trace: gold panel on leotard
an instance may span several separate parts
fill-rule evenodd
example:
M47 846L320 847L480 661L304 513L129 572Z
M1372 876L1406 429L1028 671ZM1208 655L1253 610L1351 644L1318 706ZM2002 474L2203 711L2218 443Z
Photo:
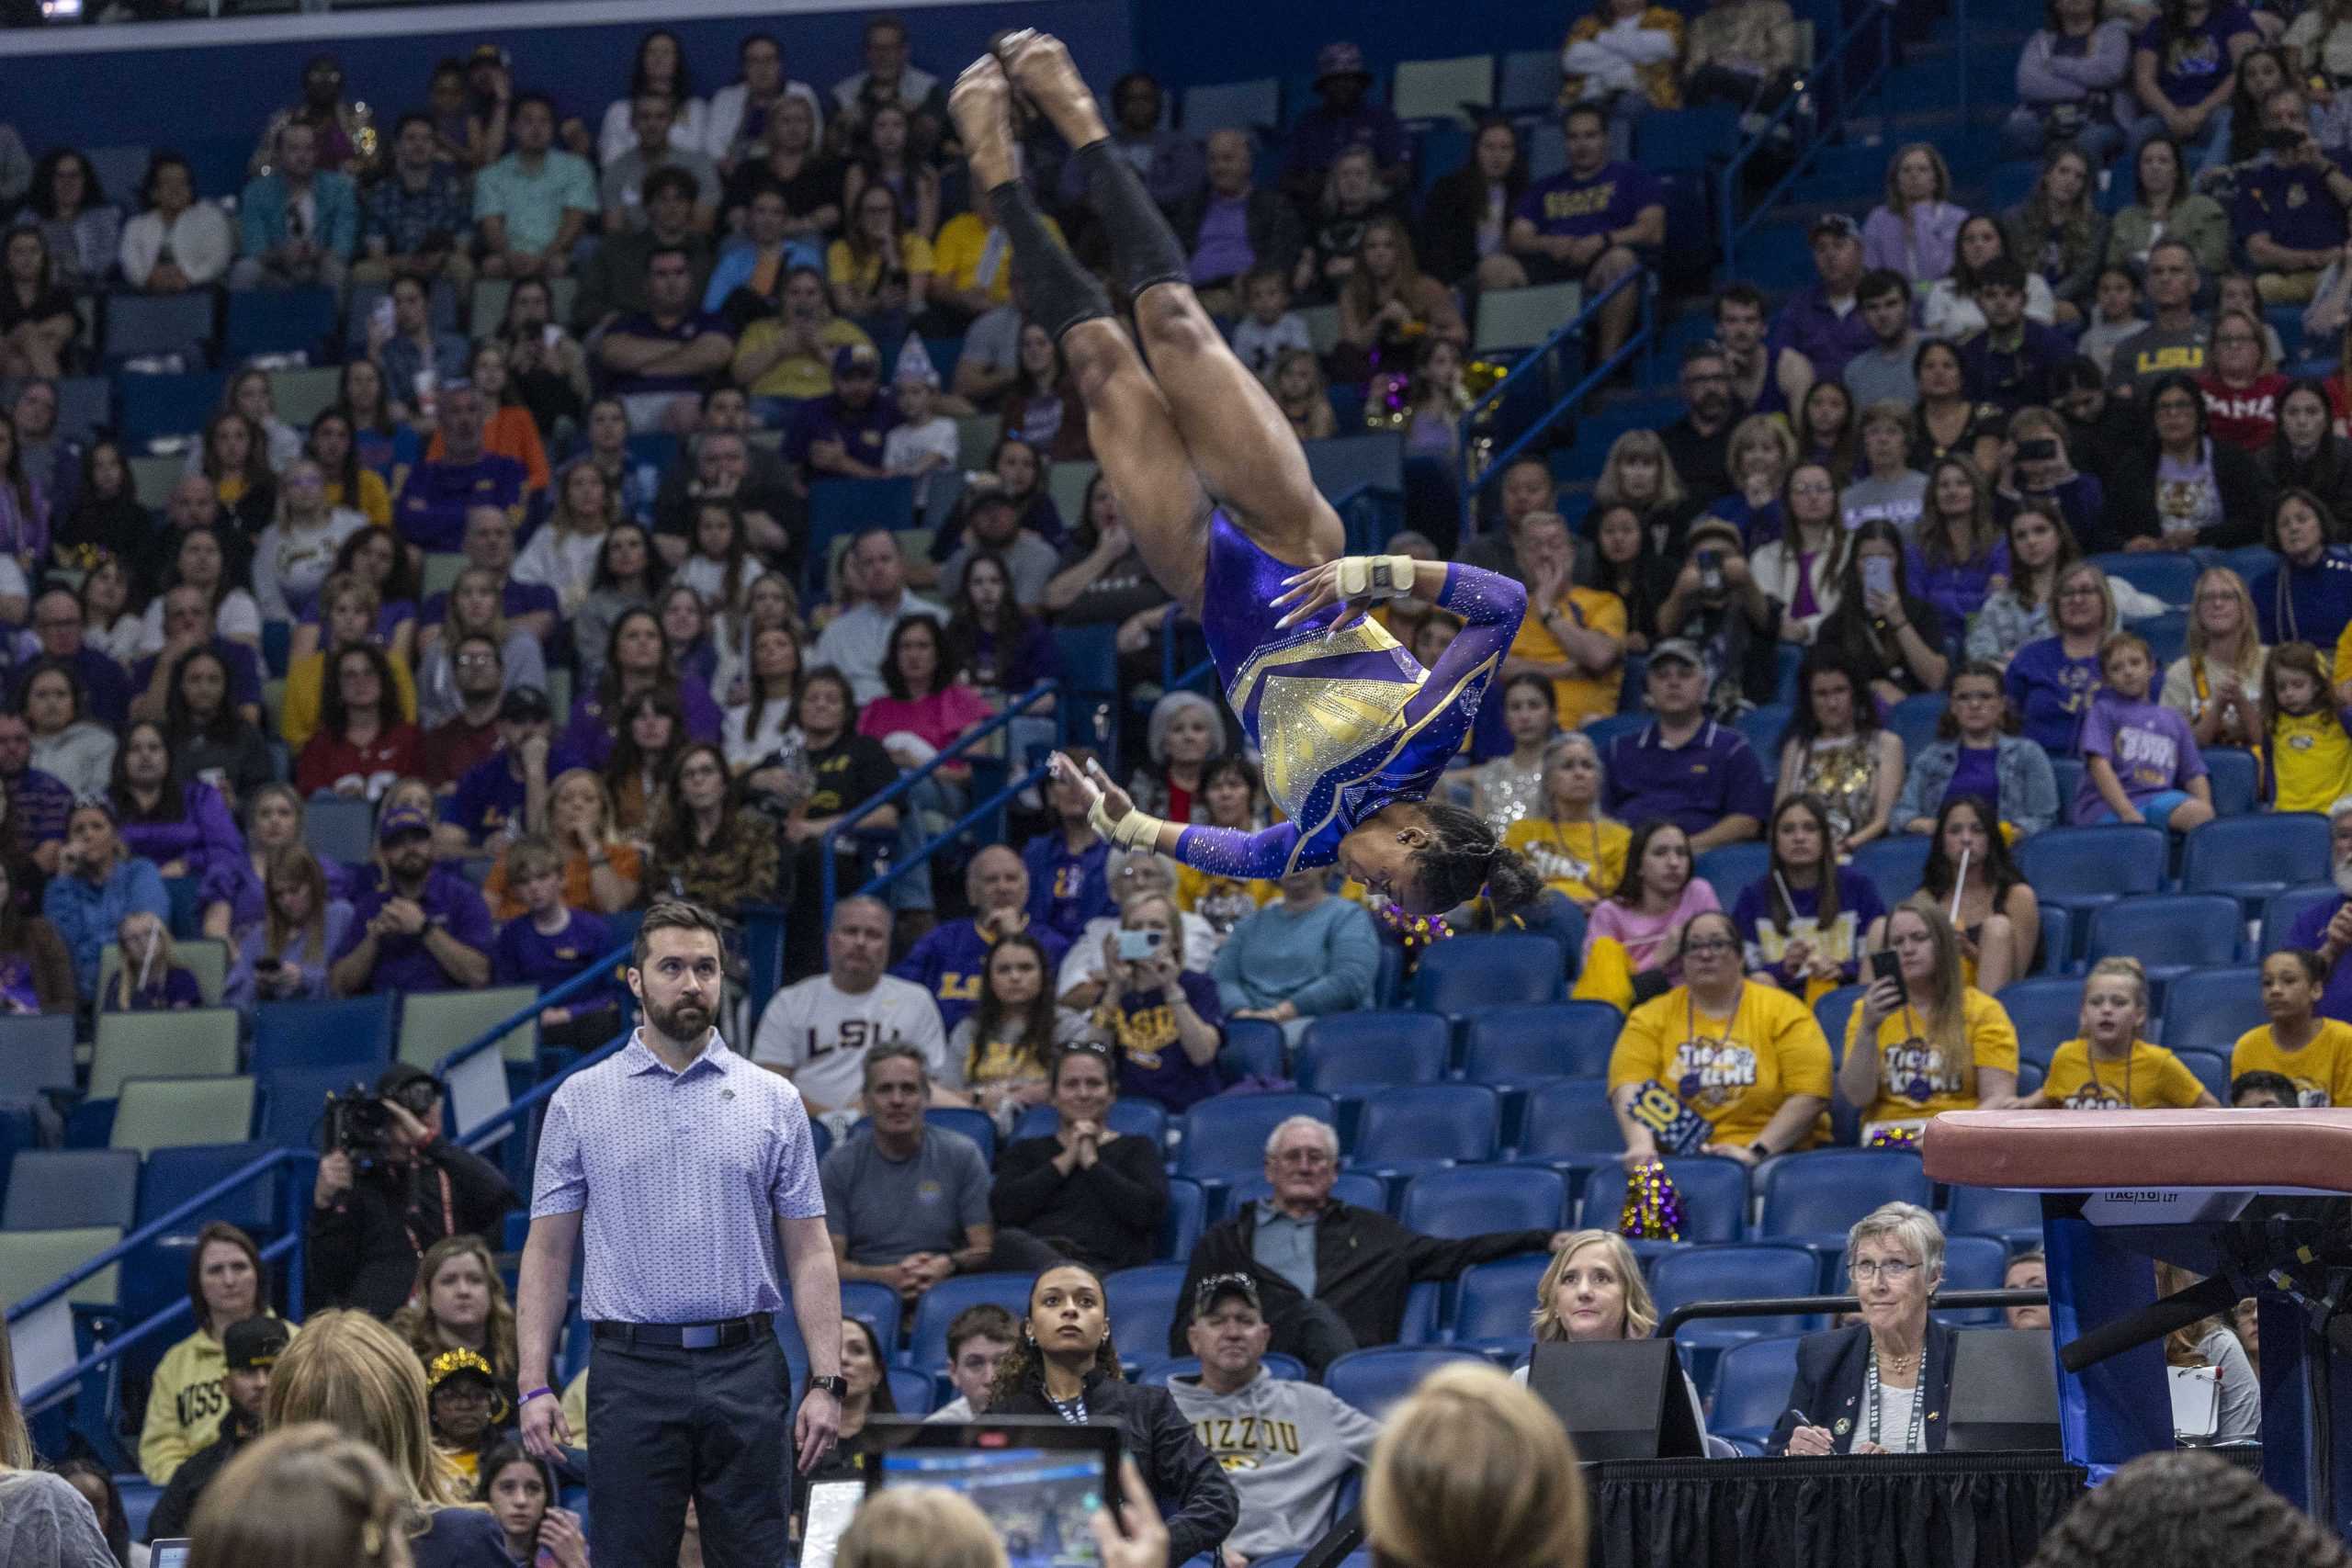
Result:
M1394 740L1402 724L1402 716L1427 675L1416 666L1389 679L1358 674L1332 677L1281 673L1289 667L1312 660L1396 653L1401 647L1378 622L1366 617L1340 631L1313 633L1298 640L1264 649L1246 662L1228 687L1228 699L1237 712L1246 711L1254 688L1262 683L1257 728L1263 748L1264 777L1269 795L1304 830L1309 822L1307 798L1317 784L1343 772L1345 764Z

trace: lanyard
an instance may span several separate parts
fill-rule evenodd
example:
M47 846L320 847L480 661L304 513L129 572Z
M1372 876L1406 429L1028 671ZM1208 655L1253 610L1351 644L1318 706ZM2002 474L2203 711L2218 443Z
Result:
M2107 1090L2098 1075L2096 1056L2089 1041L2085 1039L2086 1071L2092 1088L2103 1101L2108 1098ZM2128 1109L2133 1106L2132 1095L2132 1072L2138 1042L2136 1038L2127 1049L2125 1059L2123 1106Z
M455 1223L452 1185L447 1168L436 1165L443 1224L442 1236L432 1239L438 1240L458 1234ZM413 1219L414 1206L413 1199L408 1210L403 1215L403 1224L413 1247L421 1257L430 1244L419 1235Z
M1875 1446L1881 1446L1882 1393L1878 1353L1873 1344L1867 1365L1865 1398L1868 1413L1866 1440ZM1904 1451L1914 1453L1923 1452L1925 1382L1923 1340L1921 1350L1919 1377L1914 1386Z
M1711 1044L1719 1048L1727 1046L1736 1030L1736 1022L1745 997L1745 980L1743 976L1728 1013L1723 1033L1711 1042L1696 1029L1695 1013L1695 996L1686 984L1686 1038L1694 1044Z

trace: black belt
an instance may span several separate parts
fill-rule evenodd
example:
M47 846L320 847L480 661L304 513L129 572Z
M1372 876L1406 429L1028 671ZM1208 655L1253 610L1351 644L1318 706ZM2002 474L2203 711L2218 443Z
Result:
M616 1341L624 1345L694 1350L733 1348L752 1343L756 1337L773 1333L771 1314L760 1313L719 1322L697 1324L633 1324L601 1320L592 1325L594 1340Z

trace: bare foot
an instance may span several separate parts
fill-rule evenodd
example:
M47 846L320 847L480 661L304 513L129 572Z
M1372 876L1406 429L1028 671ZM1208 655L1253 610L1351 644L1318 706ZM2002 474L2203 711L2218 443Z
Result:
M948 110L968 160L978 192L984 194L1019 178L1019 161L1012 127L1012 88L999 62L992 54L977 60L962 73L949 95Z
M1107 138L1108 130L1100 108L1080 74L1065 45L1053 35L1024 28L1004 34L996 40L995 49L1012 80L1073 149Z

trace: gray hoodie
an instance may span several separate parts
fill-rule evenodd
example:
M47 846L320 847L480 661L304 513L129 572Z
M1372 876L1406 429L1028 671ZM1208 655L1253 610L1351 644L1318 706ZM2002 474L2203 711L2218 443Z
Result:
M1254 1380L1234 1393L1220 1396L1204 1387L1198 1377L1175 1377L1167 1384L1175 1403L1203 1445L1218 1461L1239 1495L1240 1519L1225 1544L1250 1560L1305 1550L1323 1534L1338 1491L1351 1471L1368 1462L1381 1428L1374 1419L1318 1385L1280 1379L1262 1369Z

